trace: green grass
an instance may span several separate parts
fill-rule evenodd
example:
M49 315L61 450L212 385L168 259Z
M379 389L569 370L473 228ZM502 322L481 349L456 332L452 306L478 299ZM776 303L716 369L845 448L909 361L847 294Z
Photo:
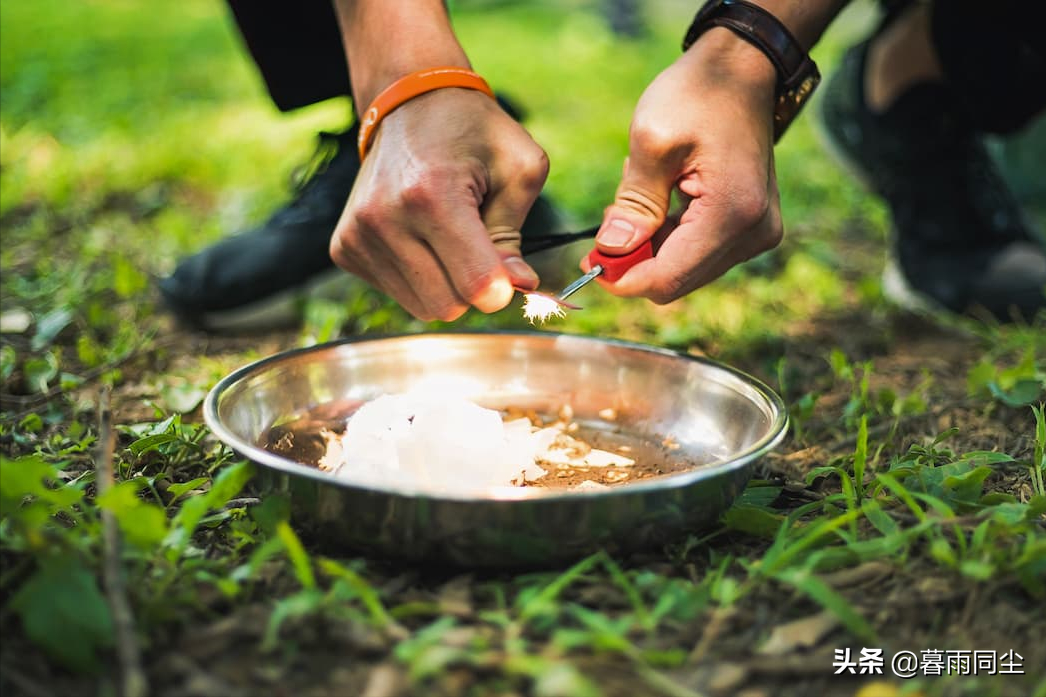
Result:
M135 619L131 634L154 694L166 694L192 675L229 687L229 665L252 693L313 690L334 694L389 667L406 694L708 695L727 664L770 694L855 694L864 683L833 680L831 648L1012 649L1025 655L1028 677L917 679L911 689L929 695L1030 694L1046 658L1034 634L1046 593L1046 459L1046 320L1010 327L943 318L929 324L900 315L884 303L877 281L888 225L884 209L823 156L807 113L776 151L787 235L784 245L666 308L585 290L583 310L548 328L648 342L726 360L770 382L786 399L794 427L789 442L770 458L718 526L633 557L597 552L567 568L479 575L409 569L336 551L295 531L284 499L257 489L251 467L211 439L196 410L205 391L233 367L284 348L350 333L427 329L372 290L354 289L341 301L310 301L302 327L288 335L209 340L174 329L154 304L151 283L182 255L264 216L284 198L289 174L311 151L315 131L344 126L349 105L336 101L282 116L271 106L220 4L197 1L147 7L123 0L67 5L49 1L0 3L0 226L0 308L6 321L27 317L27 329L2 335L0 439L0 624L5 638L0 685L18 692L113 694L130 681L115 599L125 599ZM633 41L612 36L592 4L455 3L455 24L479 71L525 106L530 129L553 161L547 191L578 226L596 221L617 185L631 107L647 82L673 58L690 6L666 1L648 10L650 35ZM809 649L792 644L783 658L758 652L779 629L824 610L833 629ZM816 50L824 72L868 22L869 6L857 3ZM486 328L525 326L515 307L492 317L469 313L460 324ZM114 436L112 487L104 488L106 435ZM106 399L118 417L108 431L98 423ZM123 585L103 582L107 550ZM123 548L113 562L113 530Z

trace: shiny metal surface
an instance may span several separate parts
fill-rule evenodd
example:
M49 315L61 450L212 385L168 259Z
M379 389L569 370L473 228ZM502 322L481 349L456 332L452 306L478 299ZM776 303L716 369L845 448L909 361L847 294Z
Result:
M214 387L204 403L205 420L218 438L255 463L271 486L290 495L295 523L342 545L385 557L473 566L531 565L568 560L602 547L614 550L650 548L688 531L714 523L745 485L756 460L779 443L786 433L787 416L780 398L754 378L713 362L651 347L604 339L539 332L434 333L351 340L280 354L237 370ZM513 406L551 412L569 402L579 423L598 424L597 412L610 407L618 412L614 426L637 443L659 444L667 436L680 446L673 454L697 466L687 471L594 491L575 492L531 487L504 487L459 496L418 489L371 489L276 455L259 446L272 426L324 405L372 399L382 394L406 391L421 385L466 397L492 409Z

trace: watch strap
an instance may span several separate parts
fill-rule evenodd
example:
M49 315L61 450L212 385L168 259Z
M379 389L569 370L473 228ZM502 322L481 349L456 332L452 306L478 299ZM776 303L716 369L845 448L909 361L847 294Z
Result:
M816 65L799 42L783 23L763 8L744 0L712 0L703 7L691 25L683 41L683 51L687 50L701 34L713 27L719 26L727 28L762 51L775 67L778 75L774 116L775 141L777 141L821 79Z

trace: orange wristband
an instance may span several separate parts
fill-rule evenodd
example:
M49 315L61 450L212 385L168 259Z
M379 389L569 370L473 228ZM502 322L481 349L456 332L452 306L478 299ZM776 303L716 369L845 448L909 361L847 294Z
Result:
M362 162L368 150L376 128L384 117L402 104L419 95L442 88L453 87L476 90L484 93L494 99L494 94L485 80L473 71L458 67L436 67L411 73L397 80L387 87L375 98L361 118L358 140L359 155Z

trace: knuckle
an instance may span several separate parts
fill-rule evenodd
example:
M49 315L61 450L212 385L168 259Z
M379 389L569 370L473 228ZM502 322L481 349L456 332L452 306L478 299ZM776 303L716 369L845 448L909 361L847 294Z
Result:
M770 224L766 226L763 239L764 243L763 251L769 250L778 247L784 239L784 230L783 223L778 215Z
M549 159L546 152L538 146L522 158L519 169L521 180L530 187L540 189L543 185L549 173L550 165Z
M657 159L667 158L680 147L676 134L671 130L663 125L663 121L657 121L640 124L633 123L630 130L631 151L648 158Z
M403 173L402 184L398 194L399 203L407 210L424 211L429 211L440 201L440 193L445 190L446 182L454 180L455 175L453 168L444 166L427 166L416 169L408 169Z
M769 212L771 199L765 187L751 186L738 190L733 197L733 210L738 222L746 228L753 228L766 218Z
M621 186L616 196L615 205L651 218L660 219L665 215L667 204L662 194L645 188L632 182L627 188Z
M369 201L356 207L352 214L352 218L356 224L357 229L372 230L378 229L382 225L383 219L382 211L383 207L375 201ZM350 239L345 241L355 243L358 241Z
M502 155L498 168L513 185L519 187L528 192L535 193L540 191L546 181L550 167L547 155L541 147L531 141L527 147L518 147L510 149Z
M331 260L339 267L347 271L356 271L357 269L355 262L356 255L351 253L352 247L350 233L342 229L335 232L331 237L328 248L328 253Z

